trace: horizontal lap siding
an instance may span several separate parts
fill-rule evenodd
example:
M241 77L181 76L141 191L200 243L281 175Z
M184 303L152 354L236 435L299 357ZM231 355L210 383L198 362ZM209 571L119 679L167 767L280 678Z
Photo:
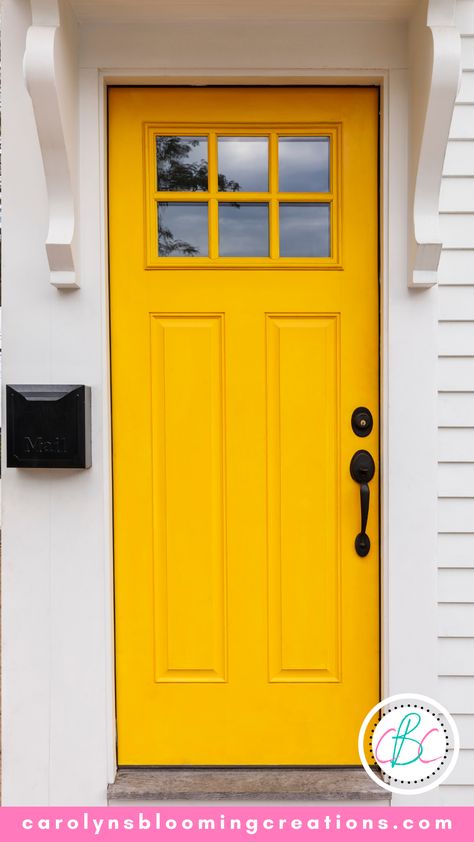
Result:
M453 284L449 285L441 285L439 291L439 314L441 322L450 321L474 321L474 288L471 275L471 283L462 285ZM474 256L474 246L471 254Z
M474 0L457 0L457 24L462 34L462 79L451 127L440 198L441 224L443 247L439 270L438 395L438 606L437 610L439 699L455 717L461 737L461 755L456 769L439 791L438 803L442 804L474 806Z
M438 394L438 420L440 428L452 428L463 427L470 428L474 427L474 393L470 392L448 392Z
M444 168L444 176L468 177L474 175L474 140L467 139L461 140L450 139L448 143ZM474 80L474 72L470 71L472 75Z
M440 498L462 498L472 500L474 495L474 463L469 462L459 463L446 462L439 464L438 479L438 494ZM455 436L455 430L451 433Z
M474 622L474 603L464 603L460 604L452 603L443 603L438 605L438 634L443 641L452 639L466 638L472 640L472 630Z
M469 463L474 461L474 444L472 428L455 428L447 427L439 430L438 447L439 461L443 463Z
M447 784L449 785L442 785L436 795L436 806L459 806L463 807L468 806L474 806L474 786L457 786Z
M458 532L469 533L472 529L474 521L474 499L465 497L453 497L449 498L444 498L439 500L439 518L438 522L440 531L446 533L454 533Z
M471 674L474 661L474 637L451 637L449 638L440 638L438 650L438 667L439 675L444 676L467 676Z
M445 177L443 181L440 196L440 209L443 214L452 213L457 214L461 212L470 212L474 211L474 176L465 176L461 177ZM474 124L474 106L469 106L473 113L473 117L472 121ZM469 121L468 131L473 130Z
M456 715L455 720L459 730L461 742L463 746L463 750L474 750L474 715L461 715Z
M471 716L474 709L474 676L440 676L438 687L438 699L454 716L461 715Z
M454 568L440 568L438 572L438 597L439 603L443 603L474 604L474 568Z
M451 129L451 136L453 140L468 140L474 136L474 105L464 103L456 105L454 111ZM474 39L472 39L473 43L474 45Z
M468 69L463 72L460 89L457 100L458 104L470 104L474 103L474 72Z
M438 337L439 341L438 348L439 353L442 357L447 356L454 357L469 357L474 346L474 322L454 322L440 322Z
M454 532L438 533L438 564L441 569L453 567L457 569L474 567L474 535L472 532L464 533Z
M441 254L438 273L439 283L445 286L450 286L471 285L474 274L474 249L457 250L450 250L444 249Z

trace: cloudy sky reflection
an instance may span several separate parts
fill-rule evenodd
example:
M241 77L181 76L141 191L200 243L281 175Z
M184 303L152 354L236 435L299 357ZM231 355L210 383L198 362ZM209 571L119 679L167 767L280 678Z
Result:
M208 208L207 203L195 202L159 202L158 207L158 253L160 257L181 257L208 256Z
M329 192L329 139L316 137L279 137L279 190L283 192Z
M219 203L219 254L223 257L245 256L258 257L268 256L269 252L268 219L268 205L264 203L242 203L238 206L228 203Z
M218 171L220 176L224 176L227 182L237 182L239 191L250 192L266 192L268 188L268 139L264 137L219 137L218 142Z
M329 204L283 203L280 206L280 256L285 257L330 257L330 235Z

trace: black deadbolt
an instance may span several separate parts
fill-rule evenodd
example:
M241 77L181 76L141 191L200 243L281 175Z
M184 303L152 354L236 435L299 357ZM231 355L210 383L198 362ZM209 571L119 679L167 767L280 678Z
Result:
M353 431L357 436L364 437L368 436L371 432L373 428L373 418L370 410L365 407L359 407L354 410L351 420L351 423Z

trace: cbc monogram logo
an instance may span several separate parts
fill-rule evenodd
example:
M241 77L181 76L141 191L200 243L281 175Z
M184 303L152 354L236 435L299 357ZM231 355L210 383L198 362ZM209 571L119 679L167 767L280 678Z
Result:
M368 774L378 785L394 793L417 794L433 789L445 780L452 771L457 761L459 752L459 737L456 724L447 710L435 700L419 694L397 694L382 701L368 713L362 724L359 735L359 756Z

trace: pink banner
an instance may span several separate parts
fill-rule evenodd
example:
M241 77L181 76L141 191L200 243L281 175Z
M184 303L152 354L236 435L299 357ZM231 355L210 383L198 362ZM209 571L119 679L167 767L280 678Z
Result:
M474 838L474 808L460 807L399 808L286 806L282 807L208 807L204 805L199 807L69 808L0 808L0 840L7 842L46 840L70 841L81 840L142 840L159 839L168 842L175 840L238 840L255 838L259 840L338 839L365 840L381 836L386 840L448 839L454 841L472 842Z

